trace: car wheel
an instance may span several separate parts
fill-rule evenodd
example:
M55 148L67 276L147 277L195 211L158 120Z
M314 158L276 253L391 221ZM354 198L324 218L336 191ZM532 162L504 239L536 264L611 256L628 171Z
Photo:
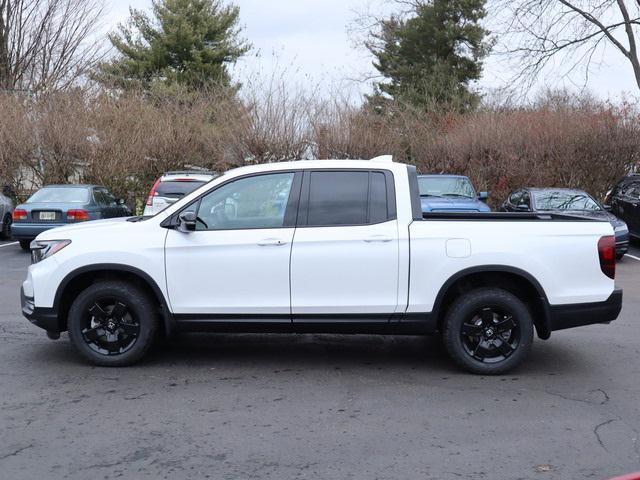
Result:
M30 251L30 246L31 240L27 240L29 239L25 240L19 240L20 247L24 250L28 252Z
M519 298L507 291L495 288L480 288L463 295L454 301L445 317L443 335L446 349L453 360L464 369L472 373L490 375L502 374L511 370L523 361L530 351L533 339L533 321L528 308Z
M0 231L0 239L5 240L9 240L11 237L11 231L12 219L11 215L6 215L2 223L2 227Z
M119 367L131 365L140 360L152 345L156 335L158 322L156 311L157 307L146 293L131 283L120 281L101 281L90 286L77 297L71 306L68 316L68 331L71 342L82 356L95 365Z
M617 254L616 256L616 260L618 260L618 261L623 259L625 255L625 253L620 253L622 254Z

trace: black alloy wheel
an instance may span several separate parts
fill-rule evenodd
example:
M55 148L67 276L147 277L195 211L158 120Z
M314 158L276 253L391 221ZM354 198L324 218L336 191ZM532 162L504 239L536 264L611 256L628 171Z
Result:
M503 374L519 365L529 353L533 340L533 320L528 307L522 299L510 292L499 288L486 287L472 290L459 296L448 309L443 324L443 339L448 353L457 364L469 372L488 375Z
M126 304L113 297L98 299L91 305L86 308L85 327L82 331L83 338L89 347L96 352L103 355L118 355L124 353L133 347L140 334L140 323L134 317Z
M520 336L520 328L513 318L513 314L496 307L484 307L478 311L467 321L462 324L460 334L463 347L468 355L483 363L496 363L506 360L518 347Z
M141 359L154 342L158 327L158 318L159 306L152 295L133 282L114 280L105 280L94 283L81 292L73 302L69 311L67 326L70 339L76 350L92 363L101 366L126 366L131 365Z

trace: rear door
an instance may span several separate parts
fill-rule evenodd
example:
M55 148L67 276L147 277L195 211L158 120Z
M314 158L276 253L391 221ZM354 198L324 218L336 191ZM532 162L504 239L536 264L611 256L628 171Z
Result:
M312 170L304 172L297 226L291 254L291 302L294 322L326 322L352 320L364 314L364 319L386 322L398 307L399 247L393 174L389 171L345 170Z

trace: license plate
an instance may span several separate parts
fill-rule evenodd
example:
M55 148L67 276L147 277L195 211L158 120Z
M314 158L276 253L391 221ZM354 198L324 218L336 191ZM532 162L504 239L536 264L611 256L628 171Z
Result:
M56 219L56 215L55 212L40 212L39 217L40 220L54 220Z

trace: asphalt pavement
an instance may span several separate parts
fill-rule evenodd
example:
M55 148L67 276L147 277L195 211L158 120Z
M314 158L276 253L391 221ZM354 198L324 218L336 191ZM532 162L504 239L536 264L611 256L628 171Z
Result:
M640 261L627 256L619 265L617 284L625 290L623 313L615 323L555 332L549 341L535 341L530 359L514 373L500 377L480 377L462 373L449 361L434 338L314 335L186 335L155 348L147 360L134 367L119 369L91 367L74 353L65 335L53 342L20 315L19 288L30 259L18 245L0 244L0 479L166 478L259 479L603 479L640 469ZM640 247L629 253L640 260Z

